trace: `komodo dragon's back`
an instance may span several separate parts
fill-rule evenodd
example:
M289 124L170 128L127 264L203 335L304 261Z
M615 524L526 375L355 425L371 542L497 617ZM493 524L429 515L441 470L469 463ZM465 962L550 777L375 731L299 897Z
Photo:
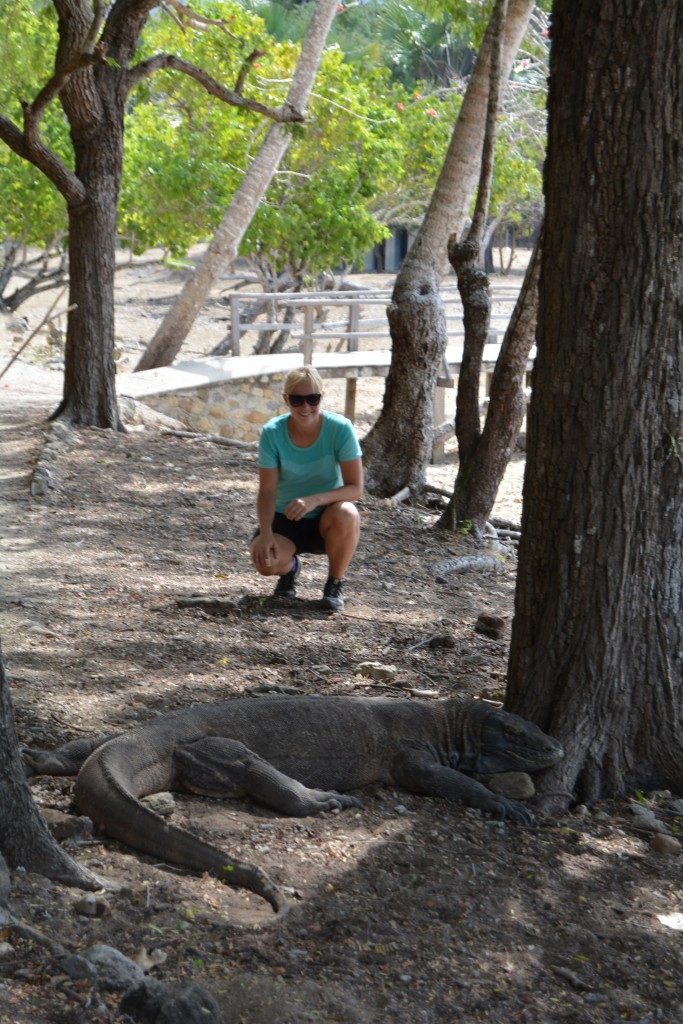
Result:
M237 698L211 705L198 705L158 717L149 723L114 738L73 742L56 752L24 751L28 774L77 774L75 802L103 831L137 849L256 892L280 912L286 907L281 892L260 868L236 860L185 831L167 823L140 802L141 797L170 788L209 795L250 798L283 814L303 815L361 805L348 791L388 782L417 792L470 803L498 816L529 824L534 818L525 806L494 794L463 772L533 771L552 765L563 755L560 745L532 724L478 701L461 698L429 703L410 699L329 696L273 696L258 698Z

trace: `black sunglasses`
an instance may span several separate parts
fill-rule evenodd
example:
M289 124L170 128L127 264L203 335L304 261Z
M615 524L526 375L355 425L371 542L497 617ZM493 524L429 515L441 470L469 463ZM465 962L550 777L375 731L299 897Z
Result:
M303 406L304 402L313 407L318 406L321 400L321 393L313 393L311 394L303 395L291 394L287 396L288 401L291 406L297 408Z

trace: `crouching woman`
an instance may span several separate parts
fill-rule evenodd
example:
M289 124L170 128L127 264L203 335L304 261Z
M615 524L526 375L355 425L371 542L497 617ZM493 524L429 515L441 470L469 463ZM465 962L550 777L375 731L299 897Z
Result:
M257 506L259 528L252 541L250 550L253 564L261 575L279 576L273 596L292 598L296 596L296 582L301 570L300 553L325 554L329 564L328 577L323 590L322 606L332 612L343 608L343 582L359 541L360 519L355 503L363 493L363 475L360 446L353 425L343 416L322 409L323 381L313 367L305 366L291 372L285 380L283 396L288 412L265 423L261 433L259 447L259 483Z

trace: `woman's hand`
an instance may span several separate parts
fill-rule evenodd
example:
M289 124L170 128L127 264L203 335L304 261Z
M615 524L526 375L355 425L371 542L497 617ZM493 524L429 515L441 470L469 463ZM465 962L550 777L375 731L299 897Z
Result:
M318 506L319 502L317 494L309 496L295 499L288 504L285 509L285 516L290 520L295 521L299 521L308 513L312 511Z
M257 569L261 571L270 568L273 563L277 558L277 549L275 539L272 533L268 534L261 533L255 540L252 547L252 559Z

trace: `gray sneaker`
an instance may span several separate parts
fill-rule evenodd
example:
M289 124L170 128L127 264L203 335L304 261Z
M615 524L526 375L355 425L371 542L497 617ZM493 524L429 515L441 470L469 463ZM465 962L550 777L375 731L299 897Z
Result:
M340 611L344 605L344 598L342 592L343 580L329 576L324 587L322 599L322 607L331 611Z
M293 599L296 597L296 580L301 571L302 565L300 559L295 554L294 559L294 567L287 573L280 576L273 593L273 597Z

